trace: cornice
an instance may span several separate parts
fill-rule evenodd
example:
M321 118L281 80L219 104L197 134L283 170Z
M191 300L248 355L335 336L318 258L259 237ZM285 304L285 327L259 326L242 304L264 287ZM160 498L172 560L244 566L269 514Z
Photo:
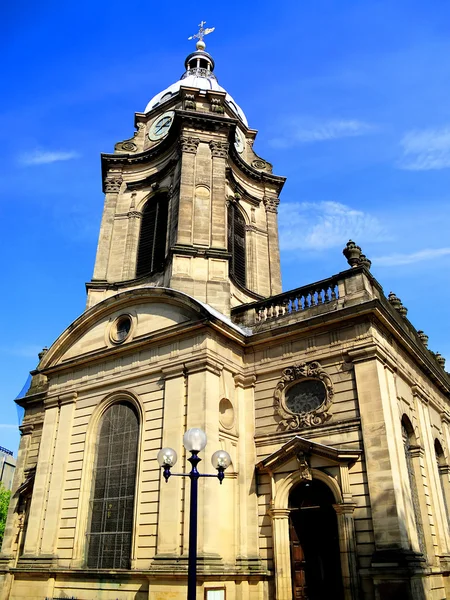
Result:
M132 191L141 189L147 187L151 186L153 184L158 182L172 171L173 171L178 162L178 159L172 157L166 164L163 168L141 180L135 181L126 182L126 186L127 190Z
M260 171L246 163L244 160L236 150L233 143L230 147L230 157L238 168L246 175L250 178L256 181L270 183L276 187L279 195L284 185L286 178L269 173L264 171Z

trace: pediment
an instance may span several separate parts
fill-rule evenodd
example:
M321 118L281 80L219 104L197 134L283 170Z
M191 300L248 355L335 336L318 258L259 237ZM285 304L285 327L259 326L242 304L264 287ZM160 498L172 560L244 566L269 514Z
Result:
M355 449L341 449L311 441L299 436L295 436L278 449L256 465L256 469L261 473L284 471L291 471L299 468L305 460L312 468L334 466L344 463L348 465L355 463L361 454L361 450Z
M186 295L167 288L138 288L117 294L97 304L82 315L65 330L45 355L39 366L39 370L88 356L92 356L105 351L123 348L133 343L167 335L173 335L184 328L214 316L207 306L202 304ZM115 333L118 323L124 316L130 320L130 328L124 339L118 339Z

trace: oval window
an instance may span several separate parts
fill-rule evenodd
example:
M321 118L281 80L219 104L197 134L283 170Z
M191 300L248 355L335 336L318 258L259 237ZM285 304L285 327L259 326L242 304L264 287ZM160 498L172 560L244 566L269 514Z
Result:
M319 408L326 398L326 390L322 381L310 379L312 380L306 380L296 383L286 390L285 395L285 404L287 409L293 413L298 414L303 414L311 412Z
M129 335L131 330L132 324L131 318L127 315L122 315L124 316L119 317L117 321L113 330L113 340L118 343L123 342Z

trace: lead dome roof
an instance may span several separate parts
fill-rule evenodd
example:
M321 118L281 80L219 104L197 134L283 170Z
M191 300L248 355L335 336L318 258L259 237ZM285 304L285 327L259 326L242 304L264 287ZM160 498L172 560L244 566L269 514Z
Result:
M165 89L154 96L147 105L144 112L147 113L168 101L177 94L181 86L192 87L202 90L212 90L226 93L225 103L248 128L248 123L245 114L241 108L224 88L220 86L213 72L214 68L214 61L210 55L204 51L204 45L197 43L197 50L188 56L185 61L186 70L180 79Z

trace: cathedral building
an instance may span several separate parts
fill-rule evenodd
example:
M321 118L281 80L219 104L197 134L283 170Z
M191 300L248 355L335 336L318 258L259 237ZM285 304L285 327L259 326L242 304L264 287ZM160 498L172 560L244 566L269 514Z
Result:
M135 136L116 144L113 154L102 154L102 177L105 201L93 278L87 285L87 308L41 356L27 393L16 402L25 409L11 503L0 558L1 600L72 598L80 600L182 600L186 597L190 482L183 477L164 480L156 456L161 447L174 447L180 459L175 470L186 471L188 457L182 443L184 431L195 426L205 430L209 442L202 454L201 472L214 473L209 457L217 449L227 450L232 460L222 485L212 477L199 481L197 600L420 600L450 599L450 379L441 357L427 349L427 337L408 321L406 308L394 294L385 295L360 248L350 240L343 252L350 265L327 279L282 293L277 215L284 178L273 173L271 164L252 149L258 131L250 128L243 110L216 80L214 60L206 50L201 27L195 51L186 58L183 77L150 100L144 112L135 113Z

